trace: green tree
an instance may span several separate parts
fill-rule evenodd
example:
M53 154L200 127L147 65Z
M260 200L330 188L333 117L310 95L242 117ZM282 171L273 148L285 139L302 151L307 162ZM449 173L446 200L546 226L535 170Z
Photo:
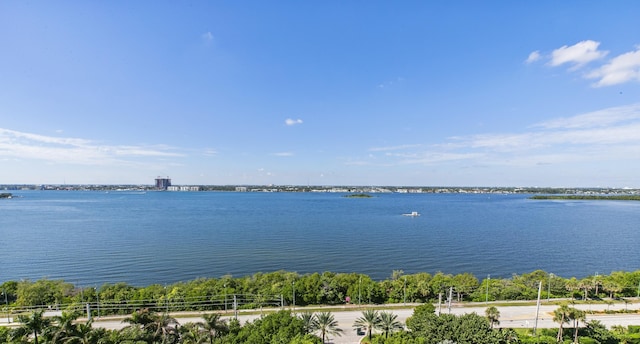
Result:
M179 331L182 344L203 344L209 342L205 332L201 326L197 323L187 323L179 327Z
M171 343L176 343L179 338L179 334L178 329L179 325L178 321L167 313L163 313L156 316L153 324L150 328L153 334L154 340L160 340L162 344Z
M485 314L490 323L490 327L493 329L494 325L498 325L500 324L499 320L500 314L499 310L494 306L490 306L492 307L488 307L485 311Z
M389 338L389 334L393 333L395 330L399 330L403 328L402 323L397 320L397 315L386 311L382 311L379 315L379 321L377 325L377 329L379 329L384 334L385 338Z
M586 319L586 314L584 311L574 308L570 308L570 311L569 316L574 322L574 343L579 343L578 340L579 322L581 321L585 321Z
M313 312L307 311L300 313L300 317L303 322L304 329L306 334L309 334L315 331L318 327L316 316Z
M312 339L314 336L306 336L304 326L302 320L298 317L292 315L289 311L284 310L266 315L242 326L237 333L232 329L229 335L224 337L225 343L243 343L256 344L279 343L289 343L296 338L300 338ZM319 338L315 337L319 343Z
M221 319L221 315L217 313L203 314L203 322L198 323L206 333L206 337L209 339L209 343L213 344L215 338L219 338L225 335L230 331L225 321Z
M419 332L423 331L425 324L426 324L435 317L435 308L432 303L428 303L420 305L414 308L412 316L408 317L406 321L407 327L413 332Z
M33 282L27 281L29 280L19 282L17 288L17 298L16 303L20 306L58 305L64 302L66 297L70 295L74 289L72 285L59 280L54 280L43 279Z
M615 336L613 332L609 331L602 323L596 320L593 320L586 323L585 330L585 335L600 344L616 344L621 343L623 338L619 339Z
M316 315L317 332L318 331L320 332L321 336L322 343L325 343L325 339L326 335L334 335L341 336L343 330L338 327L338 323L335 319L333 314L330 312L321 312Z
M150 343L154 341L160 341L163 343L169 343L177 341L178 335L179 335L178 330L179 323L173 318L166 313L160 315L146 308L135 312L129 317L124 319L123 322L129 323L131 328L137 329L141 331L130 330L129 333L135 336L139 336L135 339L146 341Z
M97 344L100 339L100 332L96 331L92 328L92 322L91 320L85 323L78 323L74 325L73 330L61 343L68 344ZM54 343L58 343L57 341L53 341Z
M453 276L453 285L456 292L458 302L462 301L465 295L469 295L479 286L479 282L477 278L473 275L469 273L465 273L461 274Z
M34 338L34 343L37 344L39 343L38 335L42 333L49 328L51 324L51 320L43 316L44 312L43 310L37 310L28 315L18 315L18 320L22 325L15 330L14 338L23 338L28 335L33 334Z
M73 336L74 332L76 329L74 323L80 314L74 311L62 311L61 315L53 317L53 321L55 322L56 326L53 327L53 342L58 343L63 341L67 337Z
M553 321L559 323L559 327L557 335L557 340L558 342L562 341L563 335L563 325L570 321L571 312L571 308L566 304L561 304L553 313Z
M366 328L369 341L371 341L372 335L372 330L378 328L380 320L379 316L378 311L369 309L362 312L362 316L356 319L352 327L361 328Z

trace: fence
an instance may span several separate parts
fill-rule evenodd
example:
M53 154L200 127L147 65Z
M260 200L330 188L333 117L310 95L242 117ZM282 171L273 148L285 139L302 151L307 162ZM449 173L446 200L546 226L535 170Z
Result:
M230 294L207 297L195 297L163 298L159 300L144 300L98 301L83 303L62 304L21 307L3 307L0 313L0 323L5 322L9 323L14 322L14 317L38 310L44 310L47 316L59 315L63 311L73 311L86 314L87 318L109 315L126 315L140 309L148 309L158 312L190 312L211 311L215 310L236 312L243 309L255 309L285 307L283 295Z

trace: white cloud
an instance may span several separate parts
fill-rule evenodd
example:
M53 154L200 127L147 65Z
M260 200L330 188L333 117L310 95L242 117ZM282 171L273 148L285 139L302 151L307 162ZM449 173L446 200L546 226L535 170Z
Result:
M550 65L553 66L558 66L567 63L571 63L575 65L571 68L577 69L590 62L605 57L608 53L608 51L599 51L598 49L600 42L590 40L586 40L571 46L564 46L552 51Z
M291 152L279 152L277 153L273 153L274 156L285 157L293 156L294 154Z
M204 150L203 155L208 156L214 156L218 154L218 152L214 149L209 148Z
M211 32L207 32L201 35L203 41L208 42L212 42L214 39L214 37L212 33Z
M605 127L617 123L636 120L640 120L640 103L630 105L610 108L566 118L560 118L536 124L532 127L539 127L549 129L575 129L582 128Z
M288 126L292 126L296 125L301 124L304 122L300 119L294 119L288 118L285 120L285 124Z
M384 166L416 164L438 167L447 164L463 164L467 166L503 166L532 167L551 164L566 164L574 162L605 164L611 161L623 162L640 155L640 103L626 106L615 107L569 117L551 120L534 125L524 132L514 133L488 133L450 138L446 141L435 145L403 145L393 146L386 149L372 148L371 151L387 151L382 160L379 155L376 160L366 159L366 163Z
M539 60L541 57L540 53L539 51L535 51L531 53L530 53L528 57L525 61L525 63L529 64Z
M371 151L389 151L402 150L412 148L420 147L422 145L418 144L406 144L408 145L404 145L385 147L376 147L368 149Z
M635 51L625 53L612 59L606 64L600 67L587 74L586 78L600 79L593 85L597 87L608 86L624 83L630 81L640 81L640 49L636 49Z
M104 165L116 163L125 163L130 162L135 163L137 159L144 157L156 158L179 157L183 155L173 152L173 148L161 145L149 146L137 146L123 145L117 146L101 145L89 140L76 138L54 137L22 132L0 128L0 157L10 157L25 160L36 160L70 164L91 165Z
M591 86L602 87L622 84L628 82L640 82L640 47L636 47L633 51L627 52L610 59L603 64L586 71L582 76L583 78L596 80ZM564 46L554 50L550 57L549 65L555 67L567 64L571 65L570 70L580 69L589 63L603 58L608 55L609 51L598 50L600 43L592 40L586 40L571 46ZM536 51L531 53L525 62L530 63L543 57Z

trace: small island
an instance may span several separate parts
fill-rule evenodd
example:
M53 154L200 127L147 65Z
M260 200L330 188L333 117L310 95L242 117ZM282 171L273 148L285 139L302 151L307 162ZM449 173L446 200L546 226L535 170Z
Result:
M5 198L11 198L13 197L11 193L0 193L0 199Z
M358 194L352 194L346 195L343 197L350 198L369 198L374 197L368 194L360 193L356 193Z
M640 201L640 195L537 195L530 197L530 199L537 200L612 200L635 201Z

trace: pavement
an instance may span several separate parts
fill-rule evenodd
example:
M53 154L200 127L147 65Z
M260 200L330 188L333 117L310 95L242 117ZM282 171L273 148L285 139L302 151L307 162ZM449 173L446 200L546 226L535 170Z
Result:
M486 308L493 305L500 311L499 327L506 328L557 328L558 324L553 321L553 312L559 305L544 303L538 308L530 302L526 303L513 302L508 305L501 303L468 303L454 304L450 307L442 306L439 311L444 314L448 313L458 315L473 313L484 315ZM586 321L596 320L600 321L609 328L615 325L640 325L640 313L630 313L602 314L606 311L640 310L640 302L630 303L618 302L613 304L599 303L576 304L571 306L582 310L603 313L593 314L587 314ZM366 308L355 306L342 306L340 307L313 307L313 311L331 311L343 332L341 336L329 336L328 343L339 344L357 344L363 336L357 334L353 325L355 319L362 316L362 311ZM408 317L412 315L413 309L417 304L382 305L377 307L393 313L398 316L397 320L404 323ZM120 329L128 324L122 322L123 316L118 317L106 317L94 318L94 326L110 329ZM170 314L182 324L202 321L201 314L192 312L179 312ZM240 312L237 317L241 324L251 321L262 316L258 310L250 312ZM236 316L231 311L223 314L223 318L230 319ZM0 319L0 326L6 325L6 319ZM293 310L297 312L305 311L304 307Z

